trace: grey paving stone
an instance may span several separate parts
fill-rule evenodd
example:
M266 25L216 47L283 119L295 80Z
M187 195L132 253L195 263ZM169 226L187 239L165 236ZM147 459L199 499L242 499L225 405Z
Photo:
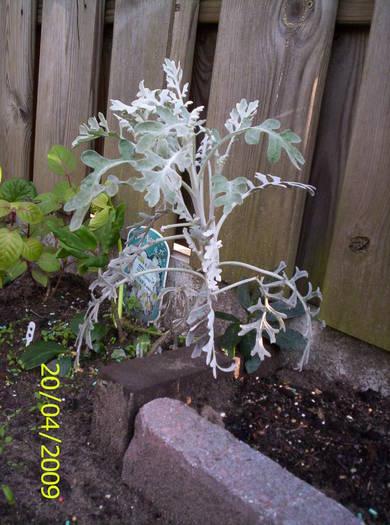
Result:
M156 505L166 518L179 525L207 524L212 525L254 525L258 524L277 525L359 525L359 521L344 507L296 477L265 456L233 437L229 432L199 416L195 411L176 400L164 398L155 400L143 406L136 419L134 436L124 456L122 478L127 485L141 490L144 495Z

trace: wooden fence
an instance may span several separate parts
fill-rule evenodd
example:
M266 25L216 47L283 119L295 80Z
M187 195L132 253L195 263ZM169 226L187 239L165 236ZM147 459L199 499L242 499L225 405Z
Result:
M54 181L46 166L46 155L53 143L71 144L80 123L99 111L106 113L108 98L130 101L135 97L140 79L153 88L163 87L162 63L166 55L184 64L185 79L191 81L191 97L197 105L204 104L208 125L221 129L234 103L242 98L261 100L259 120L273 116L302 136L301 148L307 163L299 173L284 159L272 169L272 174L315 184L318 196L306 199L302 191L268 191L255 197L246 208L237 208L227 224L223 256L237 258L272 268L282 259L308 270L314 283L324 290L323 316L330 326L390 351L390 2L386 0L175 0L0 0L0 163L5 177L24 177L33 179L39 191L48 190ZM251 176L257 171L268 171L262 144L257 148L238 144L227 174ZM143 207L141 196L127 189L130 222ZM96 146L108 156L116 154L109 142ZM81 162L77 168L78 181L86 175Z

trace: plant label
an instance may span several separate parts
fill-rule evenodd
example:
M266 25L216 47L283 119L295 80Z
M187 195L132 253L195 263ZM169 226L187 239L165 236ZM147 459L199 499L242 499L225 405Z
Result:
M149 323L157 319L159 314L160 306L159 296L165 285L167 273L165 270L169 265L170 251L167 242L162 241L147 248L138 255L133 264L132 271L139 274L135 279L130 289L125 289L124 296L124 307L128 310L133 310L133 315L140 319ZM127 239L127 245L145 246L150 243L159 239L163 239L162 235L152 228L138 227L130 230ZM149 273L141 273L149 271Z
M35 323L32 321L30 321L28 327L27 326L26 339L26 347L28 347L33 340L34 335L35 331Z

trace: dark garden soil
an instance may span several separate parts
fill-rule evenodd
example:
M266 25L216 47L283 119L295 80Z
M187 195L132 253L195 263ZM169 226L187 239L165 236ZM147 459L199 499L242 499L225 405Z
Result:
M0 343L0 425L7 423L6 435L11 435L13 440L5 446L0 458L0 483L7 483L15 495L15 505L8 506L3 493L0 489L0 524L31 524L48 525L69 523L88 524L119 524L150 525L163 522L158 512L150 503L121 483L120 474L111 464L109 455L103 457L97 453L89 442L93 393L99 362L84 363L83 372L78 373L73 380L63 378L58 392L63 399L60 414L56 419L61 428L48 432L62 439L60 446L60 490L63 501L44 499L41 495L41 473L40 460L41 446L46 441L38 435L40 426L43 422L34 394L40 390L40 371L20 372L8 361L7 356L14 348L19 356L22 345L21 339L25 334L29 320L36 321L36 334L43 329L48 329L48 320L53 325L55 321L71 319L80 310L85 309L89 295L87 287L79 278L69 275L59 287L55 297L44 302L44 290L25 278L0 292L0 326L11 323L14 331L7 337L14 344ZM55 451L53 443L48 448ZM21 412L12 416L18 408Z
M237 388L232 405L226 410L225 426L237 437L268 456L297 476L319 489L348 508L356 515L360 512L366 524L390 524L390 398L385 399L373 391L357 392L345 385L327 380L309 371L297 372L281 370L272 377L260 378L255 375L245 377Z
M72 379L62 379L59 392L62 399L60 415L56 418L60 426L54 433L63 441L60 445L60 487L62 499L46 500L40 495L41 481L40 453L43 438L38 435L42 419L34 394L40 390L40 371L22 372L14 362L23 350L22 340L30 320L36 321L36 334L72 317L79 311L85 309L89 295L87 287L81 279L68 274L59 287L55 297L44 301L44 290L27 279L20 280L0 292L0 427L6 423L6 434L13 437L0 456L0 483L7 483L15 495L15 504L9 507L0 489L0 524L68 524L145 524L166 523L152 504L121 483L120 474L111 464L109 454L103 457L89 441L93 394L97 371L102 364L98 361L83 361L81 371ZM274 377L258 378L255 374L234 382L234 399L229 401L223 395L193 399L190 404L199 410L205 405L217 416L225 411L224 425L236 436L267 455L295 474L346 506L356 515L360 513L367 524L390 525L390 401L371 391L357 392L344 385L330 382L314 373L279 370ZM11 323L13 328L6 333L1 327Z

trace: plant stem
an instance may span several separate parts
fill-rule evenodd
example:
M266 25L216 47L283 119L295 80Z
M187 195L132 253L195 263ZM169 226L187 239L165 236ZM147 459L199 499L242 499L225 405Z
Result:
M121 322L120 318L119 320L117 309L114 300L112 300L111 303L111 308L114 320L114 324L118 331L119 339L120 343L124 342L125 336L122 327Z
M124 284L121 284L119 288L118 301L118 315L120 321L122 319L123 311L123 306L124 288ZM121 239L119 236L118 243L118 247L119 253L122 252L122 244Z

